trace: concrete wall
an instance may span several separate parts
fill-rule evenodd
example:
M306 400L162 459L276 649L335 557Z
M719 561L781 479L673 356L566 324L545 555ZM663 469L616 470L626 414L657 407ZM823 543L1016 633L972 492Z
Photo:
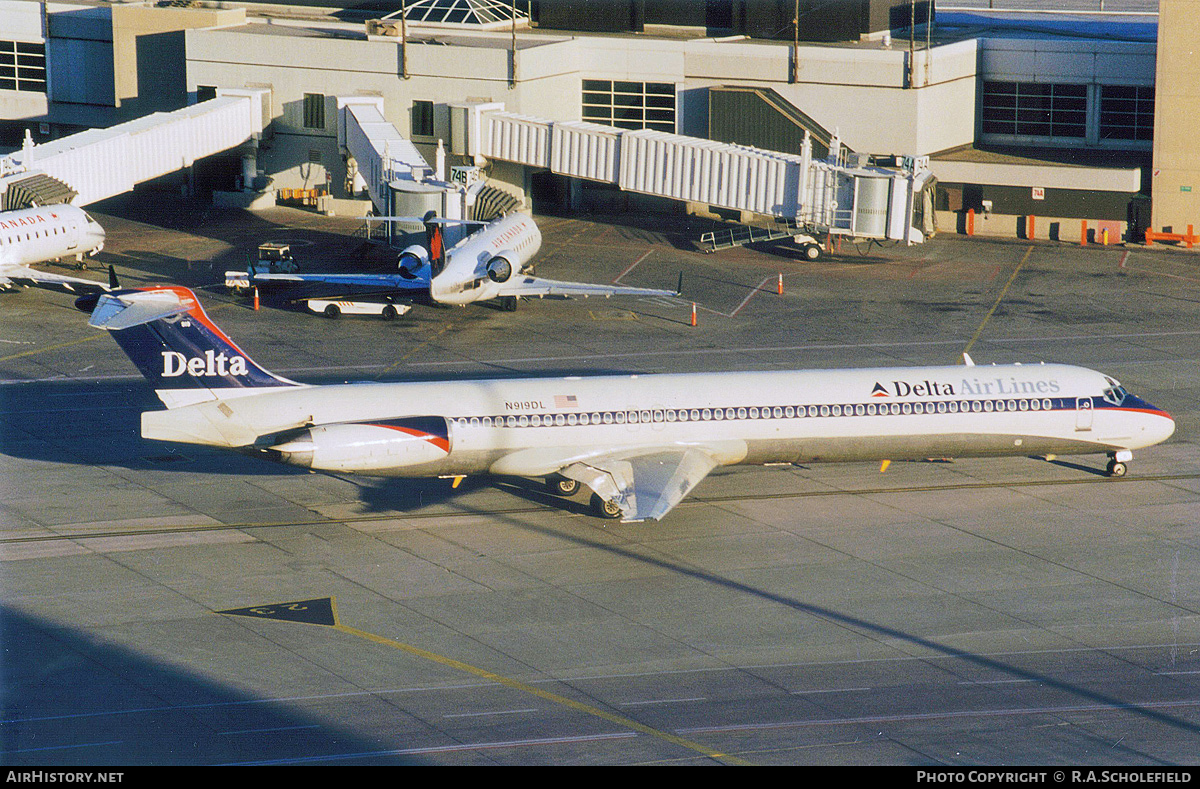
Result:
M503 102L509 111L553 119L580 120L582 78L662 82L677 84L677 131L703 137L707 129L707 87L726 83L771 87L827 128L839 130L847 145L861 151L923 154L972 142L974 136L976 43L964 42L919 53L914 69L909 69L907 48L865 44L860 47L800 47L800 83L791 82L792 47L785 43L590 36L574 38L526 34L517 55L517 84L512 87L506 36L491 37L486 45L456 45L472 38L454 37L450 46L410 42L407 47L407 79L401 78L399 41L358 35L350 28L337 37L316 30L252 24L229 29L188 31L188 90L204 85L273 88L278 134L313 134L298 123L303 93L376 95L384 98L385 117L407 136L411 133L410 109L414 100L435 101L435 135L412 140L430 154L438 136L448 140L448 102L472 99Z
M1152 180L1153 200L1152 225L1158 232L1169 226L1177 233L1185 232L1188 223L1200 228L1200 147L1197 143L1197 129L1195 103L1197 85L1200 78L1200 0L1160 0L1157 82L1156 86L1155 127Z

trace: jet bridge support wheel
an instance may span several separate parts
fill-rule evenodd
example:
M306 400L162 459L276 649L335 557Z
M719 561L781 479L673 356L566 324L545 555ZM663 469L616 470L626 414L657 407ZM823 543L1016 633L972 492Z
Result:
M621 517L622 513L618 503L612 500L604 499L597 494L593 494L591 498L591 507L594 513L599 517L611 520Z

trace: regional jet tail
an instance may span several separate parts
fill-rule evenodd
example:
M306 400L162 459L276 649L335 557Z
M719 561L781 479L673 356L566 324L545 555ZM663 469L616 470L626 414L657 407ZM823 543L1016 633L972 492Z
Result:
M1133 450L1163 442L1174 432L1169 414L1127 392L1114 379L1086 368L1048 364L673 374L305 386L270 373L250 359L209 320L191 292L178 286L115 291L76 302L84 309L96 305L89 324L108 330L157 390L168 410L143 413L141 431L144 438L232 448L308 469L403 477L491 474L545 478L552 493L571 496L581 484L591 487L597 515L629 521L661 519L718 465L921 459L936 457L1108 453L1110 474L1122 475Z
M427 248L416 244L407 248L399 256L397 273L373 274L321 274L273 273L255 274L248 279L251 285L275 284L297 286L318 283L329 287L328 295L318 295L310 289L304 291L304 298L351 298L355 292L378 296L420 294L437 303L462 305L496 299L507 309L514 310L520 298L614 296L657 297L680 295L678 291L550 280L528 274L530 261L540 249L542 237L535 221L525 214L513 213L487 223L434 220L427 223ZM443 252L443 225L455 224L474 230Z
M25 283L83 293L108 289L103 282L45 272L31 268L34 264L74 257L81 264L86 256L93 255L102 249L105 238L104 229L83 210L74 206L64 204L0 212L0 291Z

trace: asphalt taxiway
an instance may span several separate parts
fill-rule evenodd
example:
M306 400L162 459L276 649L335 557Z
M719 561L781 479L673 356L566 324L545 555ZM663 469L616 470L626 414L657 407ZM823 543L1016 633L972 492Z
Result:
M305 268L354 265L356 221L283 208L247 215L141 193L92 208L110 237L94 268L112 263L123 284L175 282L195 287L213 319L263 367L305 382L453 377L951 364L968 348L976 363L1057 361L1101 369L1178 420L1171 441L1136 453L1127 478L1103 477L1103 456L942 461L751 468L715 472L660 524L620 524L590 518L584 497L556 499L531 480L379 480L303 472L216 450L142 441L138 415L158 401L108 335L89 328L69 295L39 289L0 295L0 639L4 652L0 752L6 765L235 764L1191 764L1200 722L1200 257L1179 251L939 237L923 247L850 249L811 264L784 249L736 249L705 256L692 243L707 226L686 218L538 216L545 237L537 271L548 277L672 289L683 271L682 299L531 301L512 313L489 307L418 307L397 321L323 318L237 299L215 285L262 241L291 242Z

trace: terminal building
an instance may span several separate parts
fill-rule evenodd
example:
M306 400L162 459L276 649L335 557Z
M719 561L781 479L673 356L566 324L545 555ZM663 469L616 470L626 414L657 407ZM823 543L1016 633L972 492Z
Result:
M1078 239L1080 222L1136 241L1146 229L1180 232L1200 220L1200 161L1194 154L1185 95L1200 70L1193 43L1200 38L1200 2L1193 0L1015 3L998 0L845 0L343 0L295 0L287 5L241 0L179 0L148 2L0 0L0 148L17 148L28 130L38 143L203 101L228 90L251 90L266 97L264 132L239 148L194 164L189 174L195 190L272 196L319 192L336 211L366 210L356 163L347 153L341 111L348 101L373 101L388 124L428 162L479 168L489 183L532 210L688 210L706 214L703 203L646 197L598 180L564 175L553 167L472 155L464 107L494 107L520 117L676 134L786 154L800 154L807 140L817 158L839 143L844 155L926 157L937 182L933 202L942 231L962 230L970 214L974 232L1020 233L1037 216L1036 236Z

